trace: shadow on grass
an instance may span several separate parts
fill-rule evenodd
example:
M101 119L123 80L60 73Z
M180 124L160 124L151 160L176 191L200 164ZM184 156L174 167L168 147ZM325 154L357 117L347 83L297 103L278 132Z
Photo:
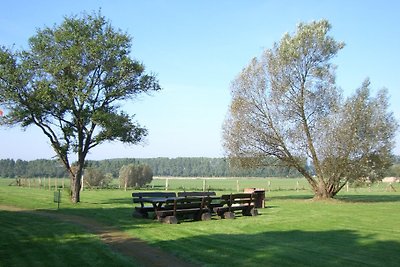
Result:
M121 207L121 208L114 207L112 208L95 208L65 209L61 209L58 211L52 211L55 213L57 212L62 214L69 215L78 216L91 219L108 226L111 226L121 230L131 229L145 227L150 227L155 222L150 219L134 217L132 215L134 208L126 208Z
M293 195L288 195L274 196L270 196L270 198L267 194L267 201L270 200L308 200L313 198L313 196L309 194L291 194Z
M159 242L154 245L161 247L182 258L189 258L200 265L224 266L328 266L398 266L400 259L400 242L392 241L376 241L373 236L360 236L356 232L345 230L336 230L334 231L318 231L314 232L304 231L278 231L264 232L257 234L233 234L199 235L188 238L183 238L172 241Z
M349 195L345 194L347 195L339 195L334 197L335 200L337 200L345 202L358 203L368 203L391 202L400 202L400 194L359 194ZM314 196L310 195L284 195L280 196L275 196L267 197L266 201L271 200L312 200Z
M108 199L107 201L103 201L98 204L132 204L132 198L128 198L124 197L126 198L122 198Z
M44 216L39 216L31 212L21 211L8 211L0 210L0 266L135 266L130 260L119 255L106 246L93 234L88 234L84 227L60 220L50 220Z
M400 194L382 194L376 195L370 194L363 194L361 195L340 195L335 198L337 199L346 202L365 203L369 203L388 202L400 202Z
M223 234L223 226L216 225L219 222L199 222L203 231L195 232L189 232L189 237L179 238L174 240L154 242L153 245L183 259L187 259L201 265L224 266L349 266L397 266L400 259L400 241L381 241L373 235L361 235L354 231L346 230L304 231L295 230L291 231L265 231L255 234ZM16 212L0 211L0 229L3 234L0 243L0 259L16 251L23 251L10 261L10 266L18 265L19 257L23 258L21 266L28 266L30 261L44 262L41 266L49 266L55 262L65 262L65 266L76 266L80 258L75 253L85 251L85 259L95 258L97 264L93 262L87 263L92 266L116 266L109 262L112 256L99 245L97 240L82 233L80 229L64 222L52 220L50 225L47 218L38 218L20 211ZM122 229L132 229L136 227L161 227L158 223L148 219L133 219L130 215L133 209L127 208L113 208L105 209L68 209L48 212L81 216ZM167 232L179 231L179 227L185 229L184 224L175 226L165 225ZM217 234L212 234L208 231L204 232L206 225L211 226L210 231L217 231ZM129 242L122 239L116 245L127 246ZM101 253L101 262L97 261L98 257L92 253ZM50 255L49 259L44 259L43 254ZM58 259L58 254L66 255ZM68 258L78 257L76 261ZM232 225L240 221L231 221ZM225 219L220 225L226 224Z

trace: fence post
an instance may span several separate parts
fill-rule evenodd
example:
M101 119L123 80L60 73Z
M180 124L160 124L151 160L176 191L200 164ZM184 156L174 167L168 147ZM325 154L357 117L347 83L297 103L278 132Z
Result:
M168 178L166 178L165 190L168 191L169 183Z
M239 184L239 180L235 181L237 182L237 192L241 191L240 190Z
M206 179L203 179L203 190L201 191L205 192L206 190Z

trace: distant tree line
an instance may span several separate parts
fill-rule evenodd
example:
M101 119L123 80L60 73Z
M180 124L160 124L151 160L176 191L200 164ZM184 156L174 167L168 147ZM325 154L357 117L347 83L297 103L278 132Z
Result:
M191 157L167 158L155 158L137 159L133 158L111 159L96 161L88 161L85 168L88 174L94 169L113 178L118 178L122 167L129 164L146 165L150 168L154 176L202 177L296 177L300 175L295 170L284 167L274 166L255 169L244 169L232 168L228 160L224 158ZM68 177L67 173L57 160L47 160L43 159L30 161L7 159L0 159L0 177L14 178L17 177L29 177L33 178L38 177ZM394 157L394 163L387 172L387 176L400 176L400 156Z
M232 168L228 160L224 158L189 157L169 158L159 157L161 158L131 159L113 159L97 161L88 161L88 165L101 169L104 173L112 173L116 178L121 167L125 165L134 163L148 165L155 176L166 176L189 177L271 177L294 177L299 176L298 172L293 169L285 167L267 167L256 169L244 169Z
M14 178L17 177L27 177L31 178L42 177L55 177L53 178L69 177L65 169L58 161L54 160L50 160L42 159L29 161L8 159L0 159L0 177Z
M85 168L95 169L114 178L118 178L122 166L132 164L141 164L149 166L154 176L202 177L294 177L299 176L298 172L293 169L278 166L266 167L255 169L244 169L232 168L228 160L224 158L191 157L167 158L156 158L136 159L132 158L114 159L95 161L87 161ZM57 160L36 160L30 161L7 159L2 159L0 162L0 177L6 177L10 178L19 177L68 177L67 173Z

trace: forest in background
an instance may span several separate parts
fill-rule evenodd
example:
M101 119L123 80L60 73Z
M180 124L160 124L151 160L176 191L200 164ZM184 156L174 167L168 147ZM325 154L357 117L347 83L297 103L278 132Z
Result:
M118 178L121 167L132 163L148 165L153 172L154 176L196 177L296 177L300 176L296 170L285 167L279 167L275 166L251 169L237 168L231 167L229 161L225 158L190 157L168 158L161 157L159 158L131 158L109 159L96 161L90 160L86 162L86 167L91 167L100 171L105 174L111 174L113 178ZM8 159L0 159L0 177L7 178L15 178L19 177L24 178L47 177L68 177L67 173L61 164L56 160L52 160L42 159L29 161ZM386 176L400 176L400 156L395 156L394 164L388 171Z
M295 177L299 176L298 172L293 169L285 167L268 167L253 169L234 168L230 166L229 161L224 158L191 157L169 158L163 158L142 158L137 159L133 158L111 159L95 161L90 160L86 162L86 167L92 167L106 174L111 174L113 178L117 178L120 170L122 166L134 163L137 164L144 164L149 166L153 172L154 176L200 177ZM8 159L0 159L0 177L14 178L19 177L29 178L40 177L68 177L67 173L61 164L56 160L50 160L42 159L29 161Z

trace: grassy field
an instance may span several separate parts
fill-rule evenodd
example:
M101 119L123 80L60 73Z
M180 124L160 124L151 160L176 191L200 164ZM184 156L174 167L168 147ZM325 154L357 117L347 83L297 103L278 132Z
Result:
M375 185L370 188L350 188L348 192L344 191L333 201L311 201L312 194L303 180L281 179L264 180L258 179L239 179L240 189L247 187L267 187L267 208L260 210L261 215L256 217L239 217L234 220L223 220L215 218L211 221L199 222L185 222L178 225L168 225L145 219L132 218L131 191L109 190L89 190L82 192L82 202L76 205L69 204L68 193L64 190L60 211L53 201L53 191L49 190L8 186L6 181L0 179L0 204L4 204L89 217L107 225L112 225L159 248L203 266L397 266L400 261L400 185L394 185L396 192L388 190L387 185ZM130 266L123 257L114 254L94 236L88 234L77 226L65 223L49 221L41 217L26 213L0 211L0 266L73 266L82 260L83 265L112 266ZM238 178L222 180L208 180L205 182L219 194L236 191ZM171 190L189 190L203 187L203 179L191 180L169 179L168 183ZM162 179L154 181L154 189L162 188L166 181ZM81 246L85 253L80 255L75 254L75 246ZM117 264L109 264L115 258Z
M307 181L302 178L297 179L265 178L212 178L208 177L204 178L189 178L167 177L156 177L152 182L150 186L154 188L159 188L164 189L168 184L168 189L180 191L184 190L188 191L195 190L203 190L203 186L206 190L219 191L224 191L233 192L238 190L241 191L245 188L263 188L270 191L283 190L302 190L309 189Z
M112 251L101 243L96 236L85 232L82 228L75 225L64 223L56 220L50 221L44 217L36 216L28 213L20 212L15 212L0 210L0 231L1 235L0 244L0 266L36 266L40 267L45 266L135 266L134 263Z

